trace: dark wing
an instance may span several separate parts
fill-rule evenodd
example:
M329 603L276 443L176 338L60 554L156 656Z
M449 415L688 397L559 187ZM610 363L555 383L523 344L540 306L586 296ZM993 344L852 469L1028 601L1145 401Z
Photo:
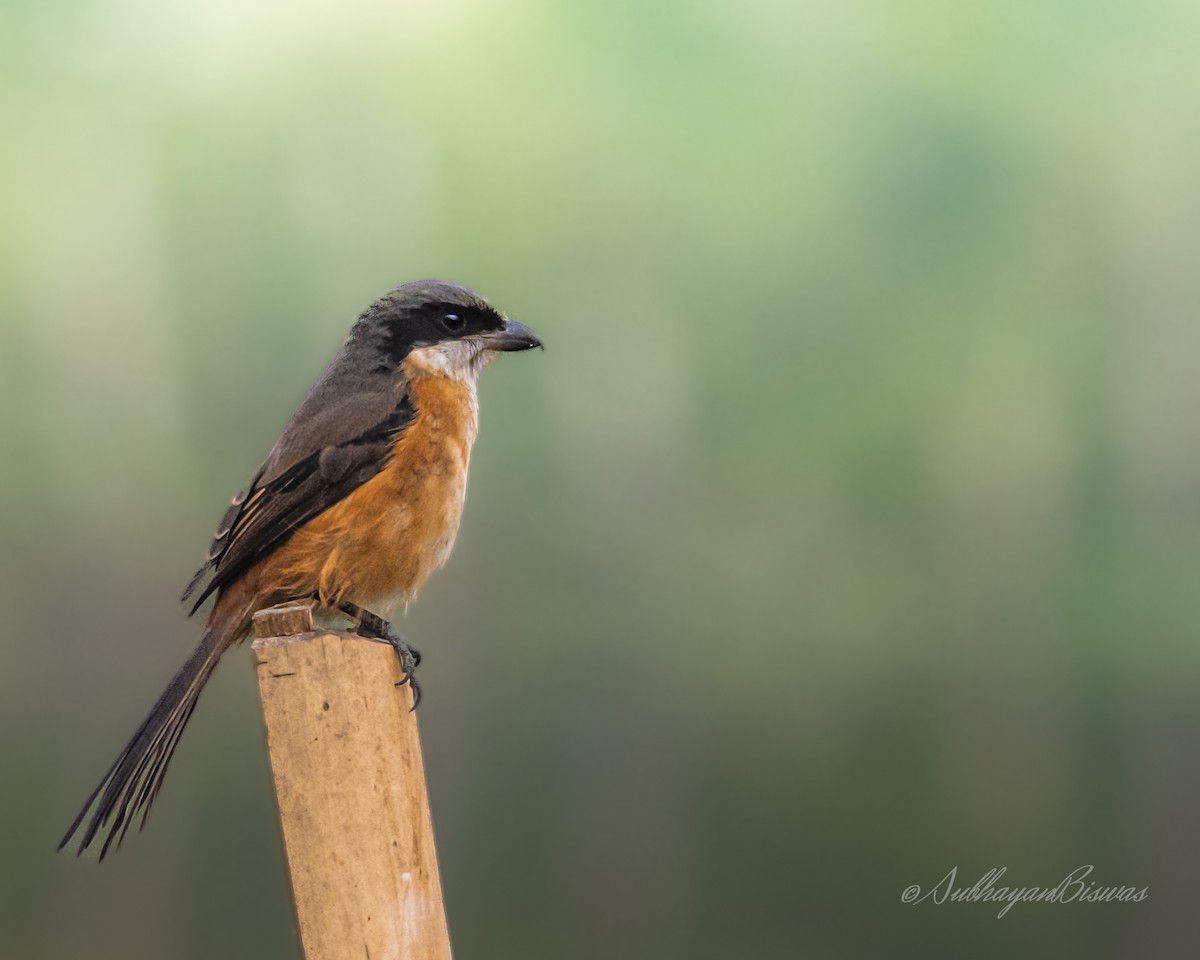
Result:
M416 411L409 394L403 394L397 404L392 391L382 392L391 411L367 428L340 441L321 442L332 434L346 434L351 419L341 407L352 406L360 424L363 410L379 403L378 393L367 402L360 396L353 402L319 407L316 417L305 417L307 401L289 424L267 460L244 493L236 497L221 522L204 565L195 573L182 598L187 600L211 569L213 575L192 606L193 614L206 598L277 548L295 530L330 507L377 474L384 467L396 439L415 418Z

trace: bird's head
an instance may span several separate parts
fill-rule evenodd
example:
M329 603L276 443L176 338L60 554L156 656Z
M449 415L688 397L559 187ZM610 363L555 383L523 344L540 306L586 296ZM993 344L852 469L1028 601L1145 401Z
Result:
M382 364L392 370L403 368L411 376L434 375L471 380L501 352L511 352L543 347L541 341L528 327L506 317L478 294L465 287L439 280L422 280L398 286L369 306L360 317L352 334L368 339L380 354Z

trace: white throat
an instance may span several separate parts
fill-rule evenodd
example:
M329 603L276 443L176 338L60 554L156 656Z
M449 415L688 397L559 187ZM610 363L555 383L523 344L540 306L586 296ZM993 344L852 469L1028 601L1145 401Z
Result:
M433 375L474 384L483 368L493 361L497 353L473 338L467 337L462 339L445 341L411 350L404 362L413 375Z

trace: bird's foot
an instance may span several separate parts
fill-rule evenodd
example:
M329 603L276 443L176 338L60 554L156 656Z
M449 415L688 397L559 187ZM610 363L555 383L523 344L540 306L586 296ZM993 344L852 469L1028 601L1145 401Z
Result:
M421 661L421 653L392 631L391 625L381 617L351 603L346 603L339 606L339 610L355 622L355 631L359 636L389 644L394 650L404 676L394 685L398 687L409 685L412 691L413 703L411 710L415 710L421 699L421 688L415 677L415 671Z

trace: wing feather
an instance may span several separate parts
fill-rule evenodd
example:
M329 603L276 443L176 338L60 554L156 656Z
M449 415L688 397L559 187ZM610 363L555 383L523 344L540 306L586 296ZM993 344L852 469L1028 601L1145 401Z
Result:
M207 598L281 545L295 530L335 504L384 468L396 440L415 418L416 411L410 395L405 392L396 404L393 392L384 393L391 410L367 428L347 436L347 419L338 419L338 408L325 407L320 418L337 429L321 429L322 425L304 417L303 405L245 491L235 498L220 523L205 563L194 575L182 598L187 600L211 571L211 578L198 595L190 613L194 613ZM360 425L364 406L361 402L354 405Z

